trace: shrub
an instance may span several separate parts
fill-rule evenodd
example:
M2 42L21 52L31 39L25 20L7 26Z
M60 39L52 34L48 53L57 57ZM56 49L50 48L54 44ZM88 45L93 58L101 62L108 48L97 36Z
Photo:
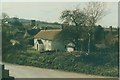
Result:
M12 53L7 55L4 59L4 61L11 63L23 65L27 65L31 66L47 68L63 70L67 71L71 71L80 72L88 74L93 74L107 76L113 76L117 77L118 75L118 68L117 61L114 65L113 63L118 60L117 59L113 59L114 56L116 56L112 53L91 53L88 55L85 54L85 52L81 53L77 52L70 53L62 52L64 53L60 52L55 53L57 52L50 53L52 52L46 52L41 54L26 53L16 54L12 54ZM109 57L110 56L112 57Z

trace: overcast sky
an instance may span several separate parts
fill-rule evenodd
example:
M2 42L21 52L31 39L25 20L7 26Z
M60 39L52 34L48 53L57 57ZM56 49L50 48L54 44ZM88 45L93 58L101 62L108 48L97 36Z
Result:
M61 22L59 18L61 14L62 11L68 9L72 9L76 8L77 5L81 5L79 6L83 7L81 6L86 3L81 2L3 2L2 5L2 12L4 12L8 14L9 16L13 17L13 16L21 18L29 19L33 19L38 20L50 22ZM110 26L111 25L115 27L118 26L118 3L116 2L107 2L106 5L107 14L103 19L98 22L98 24L102 25L106 27Z

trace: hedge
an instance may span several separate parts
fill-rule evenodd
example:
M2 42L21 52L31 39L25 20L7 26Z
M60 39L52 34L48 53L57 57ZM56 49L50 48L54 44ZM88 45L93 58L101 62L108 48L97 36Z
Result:
M44 68L57 69L66 71L79 72L77 73L81 72L80 73L92 74L106 76L118 77L118 66L117 59L114 59L112 58L116 56L114 56L110 58L109 56L108 58L108 53L92 53L88 55L87 55L84 53L80 53L76 52L72 53L62 52L48 52L44 53L40 53L36 54L32 53L11 53L8 55L4 56L4 60L3 61L15 64L25 65L39 67ZM109 53L110 56L110 54L114 55L111 53ZM113 64L113 62L115 63L117 64ZM113 53L116 54L118 53ZM113 61L110 61L111 60Z

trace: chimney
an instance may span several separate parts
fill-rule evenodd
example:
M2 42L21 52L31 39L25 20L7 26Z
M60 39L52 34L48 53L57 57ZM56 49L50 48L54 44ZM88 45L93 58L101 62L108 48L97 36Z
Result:
M47 26L43 29L46 30L47 30Z
M36 26L36 21L35 20L31 20L31 25L32 27Z
M108 27L110 28L110 32L112 33L112 26Z
M61 27L62 31L64 29L64 25L62 23Z

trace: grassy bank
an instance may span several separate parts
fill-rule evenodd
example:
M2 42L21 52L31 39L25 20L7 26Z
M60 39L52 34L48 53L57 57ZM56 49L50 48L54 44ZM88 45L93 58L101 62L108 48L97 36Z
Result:
M118 67L116 63L115 62L117 59L111 61L115 61L113 62L108 61L112 59L109 57L110 59L107 59L107 56L104 54L104 57L100 55L103 55L102 53L100 54L99 52L99 55L95 53L90 53L92 54L87 55L84 53L81 54L77 52L72 53L62 52L54 52L38 53L37 51L33 50L27 50L26 52L12 53L11 52L3 57L4 58L3 61L10 63L24 65L39 67L54 69L64 70L66 71L79 72L88 74L92 74L106 76L118 77ZM100 58L97 58L98 57Z

